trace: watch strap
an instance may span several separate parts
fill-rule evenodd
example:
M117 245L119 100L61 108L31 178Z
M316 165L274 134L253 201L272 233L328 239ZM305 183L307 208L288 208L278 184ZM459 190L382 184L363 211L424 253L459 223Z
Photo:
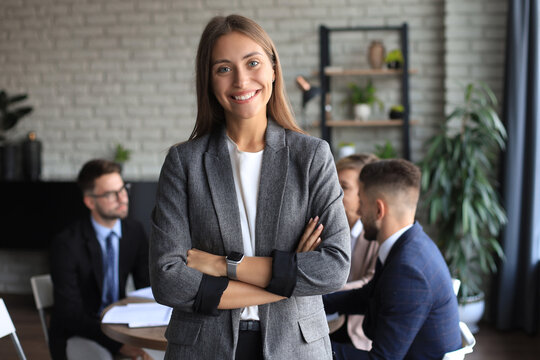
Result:
M230 279L234 280L238 280L237 275L237 269L238 263L227 260L227 277Z

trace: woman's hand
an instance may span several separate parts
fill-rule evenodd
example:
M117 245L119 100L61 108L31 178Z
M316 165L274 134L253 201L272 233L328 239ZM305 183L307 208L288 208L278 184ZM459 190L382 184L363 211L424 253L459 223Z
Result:
M227 276L227 271L226 260L225 256L216 255L197 249L193 248L187 251L187 266L191 268L195 269L205 274L218 277Z
M319 218L317 215L315 218L310 219L302 236L297 247L297 252L306 252L315 250L321 242L320 234L322 233L324 226L321 224L317 225Z

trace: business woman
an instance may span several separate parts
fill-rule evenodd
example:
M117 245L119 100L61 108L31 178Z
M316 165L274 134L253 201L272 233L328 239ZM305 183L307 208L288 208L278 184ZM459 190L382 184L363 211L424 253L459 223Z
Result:
M345 283L349 271L350 243L348 226L342 203L342 195L329 146L325 141L303 134L294 121L285 92L279 58L273 42L262 28L252 20L238 15L214 17L207 25L200 40L196 61L196 75L198 112L195 126L189 140L171 148L162 167L155 208L153 212L150 251L150 273L153 292L157 301L174 308L166 334L168 341L166 359L331 359L331 349L321 295L337 290Z

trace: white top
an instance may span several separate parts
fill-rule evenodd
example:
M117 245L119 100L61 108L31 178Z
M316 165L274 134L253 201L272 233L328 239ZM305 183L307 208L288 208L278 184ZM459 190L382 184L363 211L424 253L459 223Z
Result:
M383 242L379 249L378 257L382 264L384 265L385 262L388 255L396 241L397 241L402 234L413 226L413 224L404 227L399 230L393 234L387 239Z
M253 153L240 151L235 143L228 137L227 143L230 156L240 217L243 244L245 256L255 256L255 227L257 202L262 162L263 150ZM250 306L242 309L241 316L241 320L259 320L258 311L258 306Z

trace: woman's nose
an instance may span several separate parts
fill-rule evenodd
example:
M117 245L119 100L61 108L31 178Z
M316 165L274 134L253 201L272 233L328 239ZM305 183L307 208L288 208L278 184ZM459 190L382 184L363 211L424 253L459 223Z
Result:
M249 78L247 73L248 72L242 69L238 69L235 73L235 83L234 85L240 88L243 88L248 82Z

